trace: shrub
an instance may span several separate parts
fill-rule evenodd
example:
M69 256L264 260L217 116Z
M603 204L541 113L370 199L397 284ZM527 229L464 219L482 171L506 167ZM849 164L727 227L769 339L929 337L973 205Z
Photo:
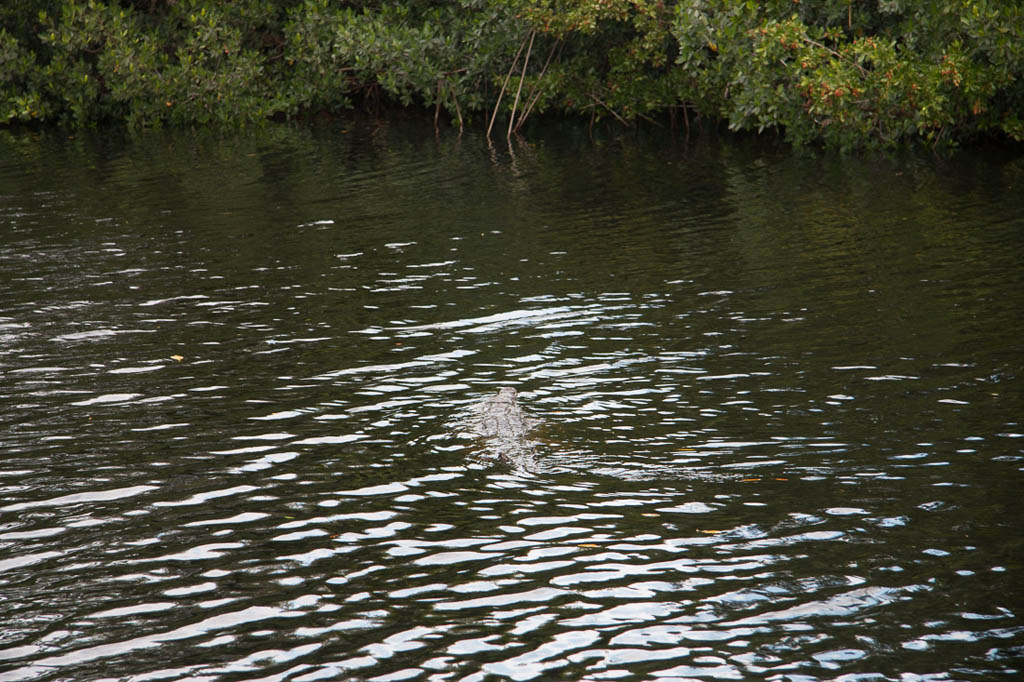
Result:
M84 125L120 120L132 125L242 125L314 111L346 109L361 98L443 110L460 122L503 115L515 129L534 113L555 112L633 123L682 108L725 120L735 130L777 130L795 144L818 144L834 148L892 147L912 138L949 145L984 133L1023 140L1024 7L994 0L877 1L829 0L437 0L335 2L331 0L122 0L23 0L18 9L0 8L0 123L53 122Z

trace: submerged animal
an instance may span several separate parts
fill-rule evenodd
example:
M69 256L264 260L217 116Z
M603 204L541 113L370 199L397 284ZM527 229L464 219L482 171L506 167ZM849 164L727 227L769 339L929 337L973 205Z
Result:
M502 387L496 395L488 398L483 401L480 408L480 419L477 430L481 436L511 439L524 437L531 426L523 415L518 402L518 393L513 387Z
M525 417L519 405L517 391L511 387L502 387L497 394L485 399L481 404L475 420L474 431L476 436L486 440L486 450L491 456L508 462L530 456L534 453L533 442L527 439L528 432L536 425L536 421Z

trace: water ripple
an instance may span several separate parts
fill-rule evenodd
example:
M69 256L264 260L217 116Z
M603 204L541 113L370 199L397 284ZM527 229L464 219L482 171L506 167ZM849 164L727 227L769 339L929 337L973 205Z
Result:
M459 143L382 124L364 136L276 130L250 140L96 141L104 153L90 157L85 140L0 155L3 297L0 319L0 679L463 679L1016 679L1024 657L1016 503L1023 460L1019 402L1020 232L1011 220L1021 173L1014 164L983 163L977 179L924 158L907 161L897 174L886 162L801 158L734 146L687 150L553 139L491 152L470 135ZM474 434L479 402L502 386L516 386L523 412L534 421L522 462L501 463Z

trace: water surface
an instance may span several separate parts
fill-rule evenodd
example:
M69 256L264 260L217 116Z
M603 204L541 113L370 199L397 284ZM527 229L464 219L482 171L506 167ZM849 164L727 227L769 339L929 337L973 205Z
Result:
M1000 149L882 159L799 156L770 144L650 135L588 139L584 131L553 128L508 148L412 125L379 124L272 130L229 139L203 134L3 135L0 146L0 680L529 680L534 679L1013 680L1024 667L1022 336L1024 160ZM518 388L523 411L540 420L527 464L494 463L464 429L477 403L507 384Z

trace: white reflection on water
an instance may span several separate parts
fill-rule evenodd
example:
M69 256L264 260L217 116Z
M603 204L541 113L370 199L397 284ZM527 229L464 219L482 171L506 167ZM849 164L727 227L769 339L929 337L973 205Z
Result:
M12 512L28 510L43 507L53 507L95 503L130 498L156 489L156 486L144 485L136 485L123 488L107 490L89 491L40 500L6 505L0 508L0 512Z

